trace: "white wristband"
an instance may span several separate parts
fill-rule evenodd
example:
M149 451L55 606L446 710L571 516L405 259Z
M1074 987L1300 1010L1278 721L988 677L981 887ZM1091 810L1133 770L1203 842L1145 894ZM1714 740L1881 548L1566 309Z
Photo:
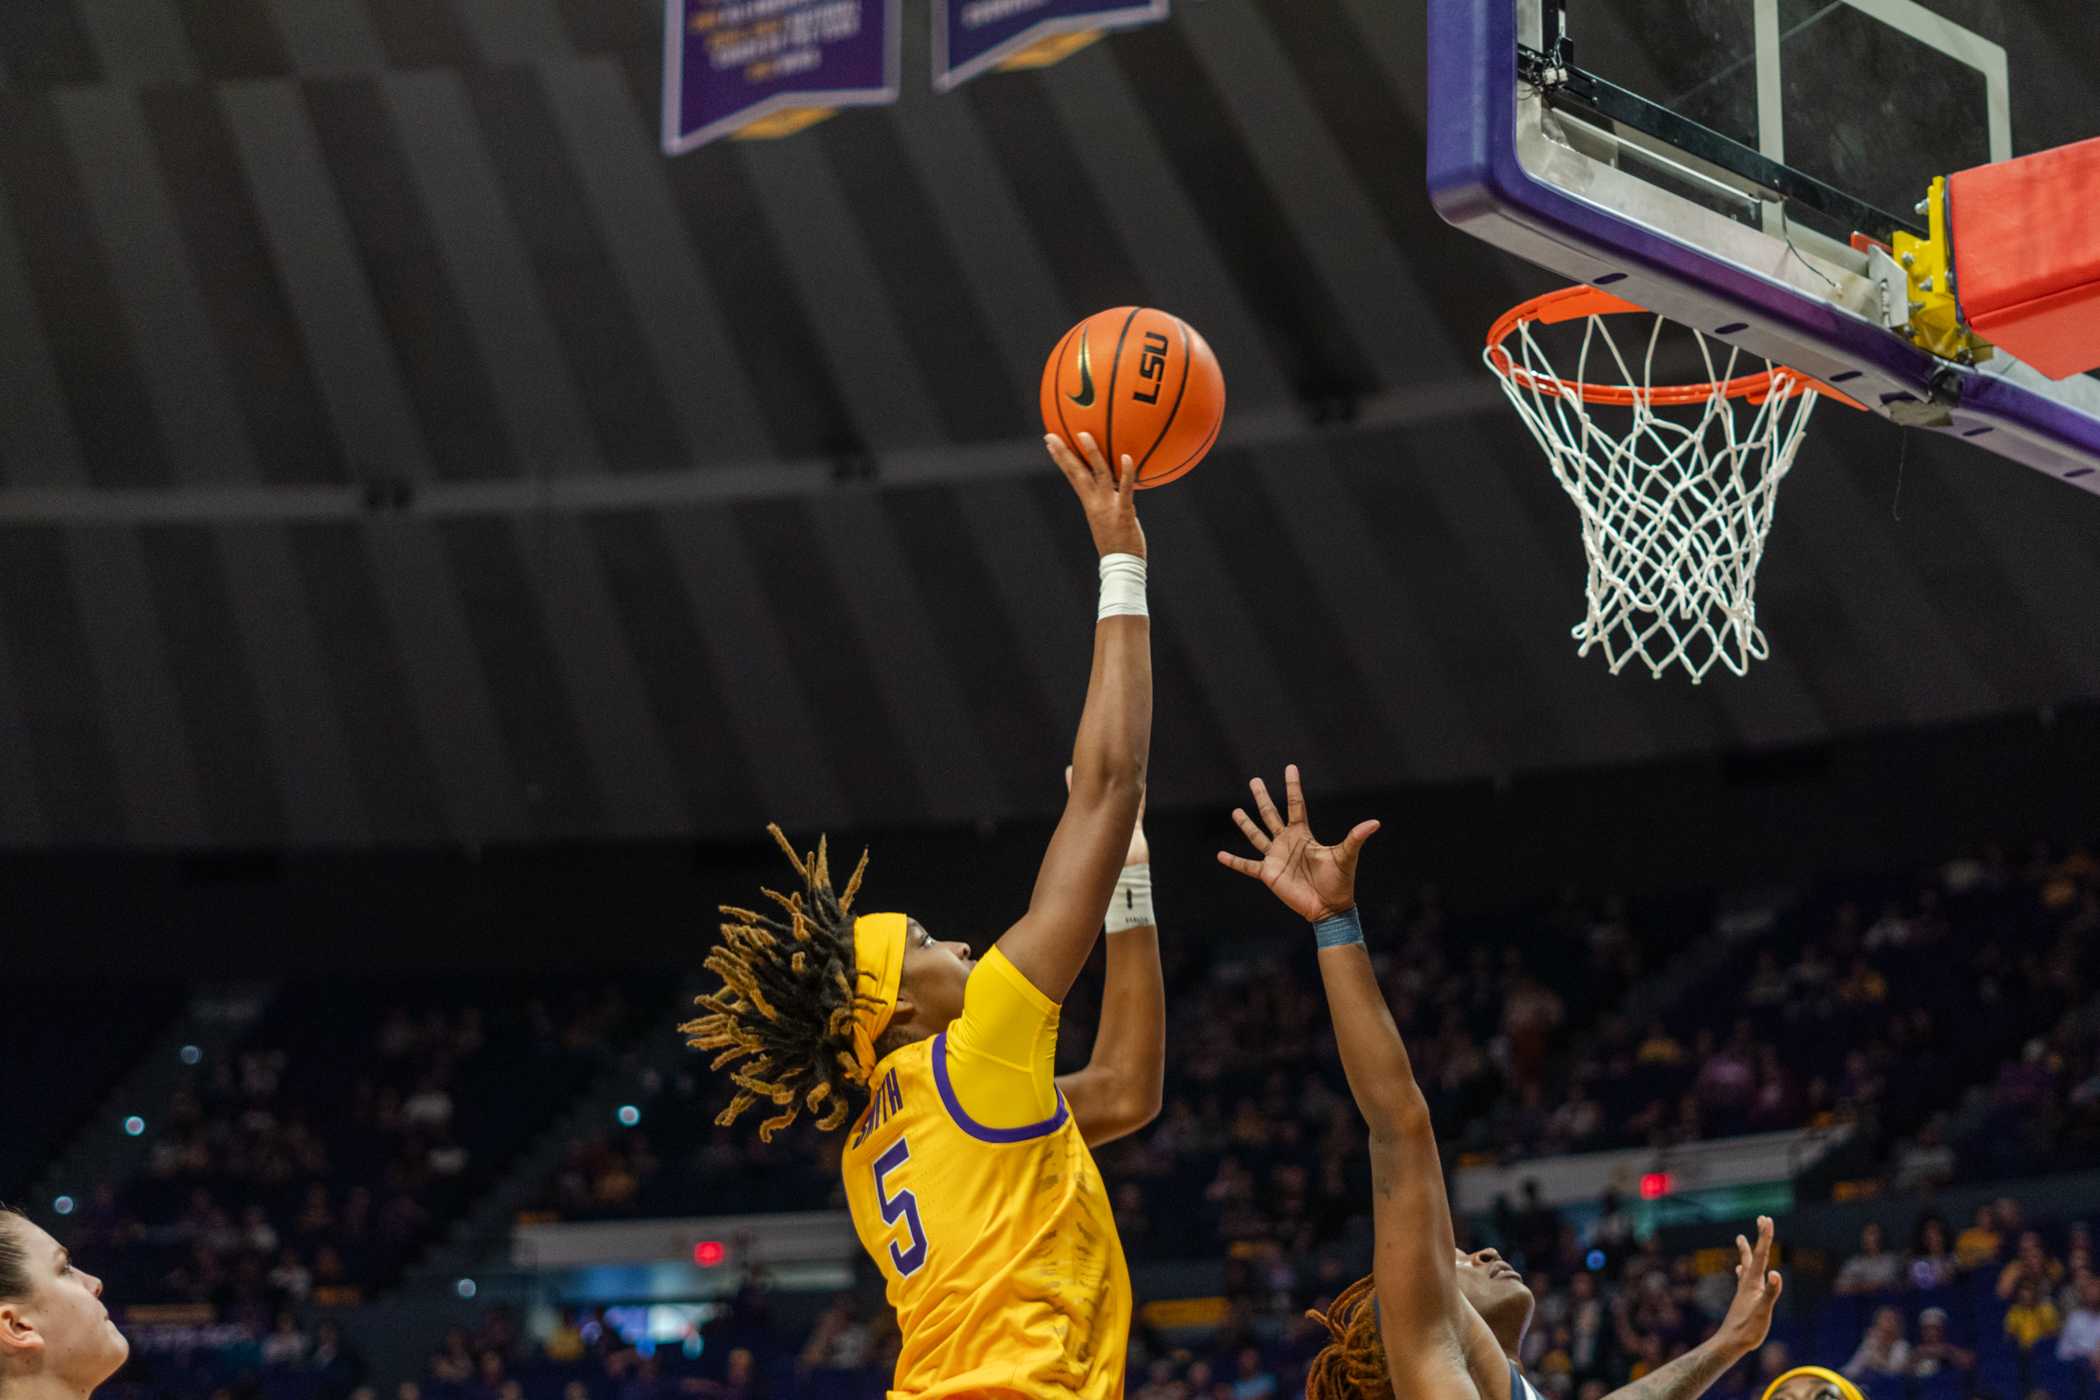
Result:
M1127 553L1111 553L1101 557L1099 564L1100 588L1097 621L1114 616L1149 616L1146 595L1147 566L1145 558Z
M1156 926L1152 900L1152 887L1149 863L1123 866L1106 914L1105 928L1110 935L1134 928Z

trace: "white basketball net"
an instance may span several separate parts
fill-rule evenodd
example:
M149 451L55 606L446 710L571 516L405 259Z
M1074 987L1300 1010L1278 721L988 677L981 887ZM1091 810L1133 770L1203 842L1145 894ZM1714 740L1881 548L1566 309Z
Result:
M1745 362L1772 372L1771 390L1754 401L1728 397L1740 350L1724 344L1726 361L1718 365L1708 338L1691 328L1715 391L1700 402L1656 403L1652 374L1663 319L1656 317L1637 380L1614 341L1605 315L1589 315L1571 379L1558 375L1526 319L1484 356L1579 512L1587 563L1587 616L1571 630L1581 656L1600 646L1613 675L1637 657L1658 679L1671 666L1682 666L1696 685L1717 662L1738 676L1769 651L1755 616L1755 575L1772 521L1778 484L1790 469L1818 394L1789 391L1805 377L1751 356ZM1607 351L1632 399L1629 406L1587 404L1574 386L1586 383L1593 347Z

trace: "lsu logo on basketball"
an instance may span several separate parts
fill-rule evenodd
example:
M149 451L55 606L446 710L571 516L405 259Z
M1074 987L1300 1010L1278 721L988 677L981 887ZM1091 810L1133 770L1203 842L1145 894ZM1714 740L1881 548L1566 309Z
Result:
M1163 333L1147 332L1144 337L1137 370L1142 386L1133 388L1132 396L1135 401L1157 404L1164 375L1169 340Z

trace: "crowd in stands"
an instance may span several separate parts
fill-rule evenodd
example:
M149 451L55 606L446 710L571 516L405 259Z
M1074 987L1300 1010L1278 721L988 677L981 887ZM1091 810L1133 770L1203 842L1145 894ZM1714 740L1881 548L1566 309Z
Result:
M1906 1192L2031 1170L2072 1150L2100 1161L2100 867L2083 849L2061 857L2039 850L2020 864L1995 851L1951 861L1922 878L1834 880L1732 945L1659 1013L1637 1025L1620 1010L1629 988L1714 912L1702 903L1585 906L1573 899L1492 921L1450 919L1432 890L1374 915L1374 942L1388 998L1451 1154L1501 1160L1836 1124L1852 1129L1845 1169ZM1271 1241L1291 1253L1330 1243L1362 1198L1360 1135L1308 960L1292 956L1227 957L1168 938L1170 1068L1162 1115L1147 1131L1100 1153L1130 1252L1143 1256L1154 1240ZM647 1134L612 1127L574 1144L542 1199L549 1212L572 1219L679 1214L703 1198L722 1210L824 1208L842 1200L826 1139L803 1123L768 1144L711 1126L719 1088L696 1062L636 1073L633 1091L648 1117ZM1083 981L1066 1009L1060 1066L1076 1067L1091 1042L1094 986Z
M1549 1115L1520 1098L1490 1115L1480 1140L1521 1158L1640 1143L1657 1145L1840 1122L1853 1125L1866 1168L1892 1170L1899 1190L1939 1185L1955 1178L2012 1174L2011 1146L2030 1160L2067 1135L2098 1144L2092 1000L2100 985L2100 867L2083 848L2061 858L2039 848L2020 863L1995 850L1956 859L1918 880L1835 879L1684 991L1670 1011L1638 1026L1617 1013L1539 1101L1560 1105ZM1956 1133L1949 1089L1990 1088L2000 1111ZM1976 1076L2005 1063L1994 1089Z
M532 989L512 1002L490 997L485 986L432 988L411 1003L400 987L289 986L228 1055L189 1066L168 1101L144 1106L149 1146L141 1169L128 1183L99 1183L78 1202L67 1225L75 1250L104 1260L112 1294L140 1301L212 1304L225 1319L262 1331L286 1310L353 1303L390 1283L432 1232L601 1061L605 1044L638 1030L628 996L618 986Z
M2018 1202L2010 1197L1979 1206L1969 1224L1957 1233L1936 1213L1920 1218L1908 1250L1894 1249L1876 1223L1863 1227L1859 1248L1837 1271L1819 1337L1834 1358L1848 1326L1860 1334L1842 1369L1871 1389L1907 1382L1921 1395L1967 1394L1972 1381L2002 1391L2011 1377L2062 1396L2100 1393L2100 1273L2095 1273L2091 1222L2073 1219L2059 1231L2028 1225Z
M2060 1400L2100 1396L2100 1277L2092 1272L2090 1224L2072 1220L2056 1231L2031 1228L2014 1200L1988 1204L1959 1235L1934 1215L1919 1222L1909 1249L1892 1249L1874 1225L1832 1277L1793 1279L1796 1299L1821 1293L1820 1301L1784 1306L1766 1347L1719 1381L1712 1394L1726 1400L1759 1395L1771 1378L1802 1361L1842 1368L1878 1400L2021 1399L2039 1392ZM750 1271L728 1303L689 1339L653 1346L622 1336L604 1309L563 1312L554 1324L530 1335L506 1309L492 1309L475 1329L454 1328L432 1349L423 1375L385 1400L669 1400L682 1395L737 1400L808 1395L819 1400L876 1400L893 1365L898 1335L878 1292L839 1295L805 1328L784 1327L763 1271ZM1732 1251L1668 1254L1654 1235L1634 1245L1610 1211L1575 1233L1545 1211L1546 1221L1519 1229L1554 1242L1525 1260L1538 1307L1520 1355L1527 1376L1551 1400L1594 1400L1653 1372L1713 1332L1733 1296ZM1306 1311L1322 1308L1354 1275L1332 1252L1301 1260L1266 1253L1230 1270L1222 1322L1197 1332L1171 1332L1141 1318L1132 1333L1129 1390L1135 1400L1286 1400L1301 1393L1305 1368L1329 1335Z
M1348 1173L1360 1132L1345 1094L1325 1008L1309 961L1296 943L1255 956L1219 957L1217 948L1169 938L1165 947L1171 1068L1163 1114L1148 1134L1103 1156L1103 1171L1137 1187L1121 1200L1140 1235L1150 1227L1145 1204L1155 1197L1201 1197L1227 1239L1247 1224L1245 1202L1278 1191L1295 1215L1355 1209ZM1537 1097L1546 1067L1654 964L1688 921L1707 917L1703 900L1665 904L1643 919L1615 899L1591 910L1571 895L1552 907L1466 919L1448 917L1434 888L1373 916L1389 933L1379 956L1386 988L1438 1123L1459 1125L1486 1118L1514 1083L1518 1099ZM612 1125L572 1145L540 1200L546 1211L571 1219L678 1214L702 1197L724 1210L811 1209L841 1203L833 1143L802 1121L765 1145L752 1133L716 1131L711 1123L720 1088L696 1058L666 1074L637 1053L631 1094L644 1111L644 1131L624 1132ZM1083 1064L1098 1013L1099 979L1081 981L1064 1007L1059 1048L1061 1070ZM1182 1231L1191 1221L1158 1221L1161 1230Z
M2100 1162L2100 862L2038 851L2023 861L1988 852L1903 881L1834 879L1728 943L1638 1022L1623 1010L1631 989L1716 922L1710 901L1560 903L1487 918L1454 918L1431 890L1370 915L1381 978L1450 1154L1500 1160L1832 1122L1854 1127L1847 1172L1909 1196L1957 1182ZM637 1120L570 1143L536 1206L568 1219L841 1207L834 1144L801 1122L771 1144L711 1125L720 1090L694 1056L665 1069L647 1047L677 1019L666 984L650 989L457 986L410 996L383 987L291 987L230 1055L198 1064L152 1118L143 1170L85 1193L66 1228L76 1249L104 1261L113 1296L205 1304L254 1341L253 1363L291 1400L350 1395L353 1350L315 1319L383 1288L524 1141L624 1050ZM1160 1119L1099 1154L1132 1260L1223 1258L1229 1320L1199 1347L1142 1326L1133 1340L1132 1393L1148 1400L1289 1396L1325 1333L1302 1315L1348 1281L1340 1260L1362 1245L1365 1154L1309 958L1168 938L1171 1071ZM2032 1235L2007 1202L1964 1222L1923 1221L1909 1247L1868 1239L1832 1280L1835 1298L1777 1344L1916 1387L1932 1379L2086 1366L2100 1331L2089 1238L2082 1231ZM878 1394L890 1326L881 1306L844 1303L811 1335L784 1338L752 1323L756 1286L698 1358L628 1345L600 1321L582 1353L552 1356L517 1333L449 1339L419 1389L436 1400L645 1400L657 1394ZM1712 1328L1730 1280L1632 1241L1621 1209L1580 1231L1532 1203L1493 1222L1498 1246L1526 1258L1541 1308L1524 1360L1550 1397L1575 1399L1649 1371ZM1083 1061L1098 1010L1098 982L1083 982L1066 1008L1061 1067ZM1608 1265L1589 1267L1602 1229Z

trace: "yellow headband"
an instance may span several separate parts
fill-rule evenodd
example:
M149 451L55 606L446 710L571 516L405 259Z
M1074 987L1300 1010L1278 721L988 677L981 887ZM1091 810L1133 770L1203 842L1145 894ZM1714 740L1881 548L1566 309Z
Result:
M872 1077L877 1061L875 1046L893 1016L898 995L907 940L908 920L901 912L864 915L854 921L854 950L857 976L853 1031L854 1050L863 1081Z
M1789 1380L1803 1376L1809 1376L1832 1383L1846 1400L1864 1400L1862 1393L1854 1383L1836 1372L1816 1366L1801 1366L1783 1373L1773 1381L1763 1394L1762 1400L1771 1400L1775 1393Z

